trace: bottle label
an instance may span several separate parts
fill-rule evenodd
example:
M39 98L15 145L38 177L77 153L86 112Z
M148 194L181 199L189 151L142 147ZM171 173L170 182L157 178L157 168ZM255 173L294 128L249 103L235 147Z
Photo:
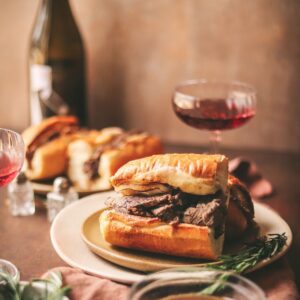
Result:
M30 66L30 94L31 124L37 124L41 122L43 118L48 117L52 115L65 115L69 113L69 108L60 95L53 90L52 84L53 74L51 66L35 64Z
M39 91L49 89L53 88L52 87L52 70L50 66L45 65L33 64L30 69L31 85L31 90L36 92Z
M40 93L46 95L50 95L52 91L52 71L50 66L35 64L30 66L30 85L31 99L30 103L31 119L31 124L37 124L41 122L43 118L43 115L41 107L40 98Z

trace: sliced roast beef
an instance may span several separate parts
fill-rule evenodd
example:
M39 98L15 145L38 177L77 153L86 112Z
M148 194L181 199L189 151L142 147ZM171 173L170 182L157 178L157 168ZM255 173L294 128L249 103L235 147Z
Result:
M99 176L98 171L100 158L103 153L103 152L120 147L131 135L136 134L142 133L142 131L136 129L127 132L123 132L114 136L111 140L106 143L99 145L94 151L89 160L86 161L83 166L83 170L88 176L90 180L93 180L98 178Z
M146 196L129 196L117 198L110 198L106 204L111 207L120 212L125 213L142 216L147 216L158 217L165 221L170 221L175 219L179 213L180 209L179 208L183 206L182 202L179 197L179 193L171 194L173 193L166 193L166 194L144 197Z
M216 236L219 236L223 231L223 226L227 211L224 199L215 198L221 194L202 196L193 195L181 192L177 190L173 190L172 192L153 196L127 196L116 198L110 198L106 203L107 206L112 208L121 213L147 217L156 217L166 222L178 223L179 222L197 225L200 226L206 226L215 228Z
M224 201L219 199L215 199L207 203L200 203L195 206L197 207L191 207L187 208L183 214L183 222L186 223L202 226L217 227L223 224L224 219L226 216L226 207Z

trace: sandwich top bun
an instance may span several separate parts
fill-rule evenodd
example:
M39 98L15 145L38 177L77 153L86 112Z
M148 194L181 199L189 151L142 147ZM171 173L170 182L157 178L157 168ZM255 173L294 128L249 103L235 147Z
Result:
M67 127L73 127L78 126L78 119L73 116L54 116L44 120L40 123L36 125L30 127L25 130L22 134L25 146L28 148L34 144L43 144L45 140L55 133L61 133L62 130Z
M124 195L128 195L154 192L155 193L169 186L179 189L184 192L199 195L213 194L220 190L226 191L227 187L228 173L228 159L223 155L187 154L175 154L152 155L153 156L131 161L121 167L110 180L116 191L120 192Z

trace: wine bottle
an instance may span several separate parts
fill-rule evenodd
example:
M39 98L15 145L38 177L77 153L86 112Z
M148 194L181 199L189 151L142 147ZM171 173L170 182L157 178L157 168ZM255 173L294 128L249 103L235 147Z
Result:
M41 0L40 6L38 11L32 32L29 53L30 100L31 122L33 124L39 123L42 119L55 115L73 114L77 116L83 125L86 123L85 81L84 46L77 26L70 7L68 0Z

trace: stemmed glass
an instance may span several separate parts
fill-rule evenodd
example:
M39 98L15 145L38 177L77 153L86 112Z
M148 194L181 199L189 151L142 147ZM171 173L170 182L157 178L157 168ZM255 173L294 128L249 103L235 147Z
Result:
M17 176L21 169L24 161L24 157L25 149L23 140L20 134L10 130L0 128L0 187L7 185L10 182ZM13 264L6 260L0 259L0 272L5 272L11 275L14 280L18 280L19 274L18 270Z
M22 139L21 135L11 130L5 129L0 128L0 187L4 186L13 180L17 176L20 171L24 161L24 154L25 150L24 143Z
M233 81L227 82L202 79L198 80L191 80L183 82L176 87L173 95L172 102L174 111L181 120L188 125L201 130L204 129L210 131L210 140L212 148L212 152L218 152L221 139L221 130L233 129L242 126L247 122L255 115L256 105L256 90L251 86L244 83Z

